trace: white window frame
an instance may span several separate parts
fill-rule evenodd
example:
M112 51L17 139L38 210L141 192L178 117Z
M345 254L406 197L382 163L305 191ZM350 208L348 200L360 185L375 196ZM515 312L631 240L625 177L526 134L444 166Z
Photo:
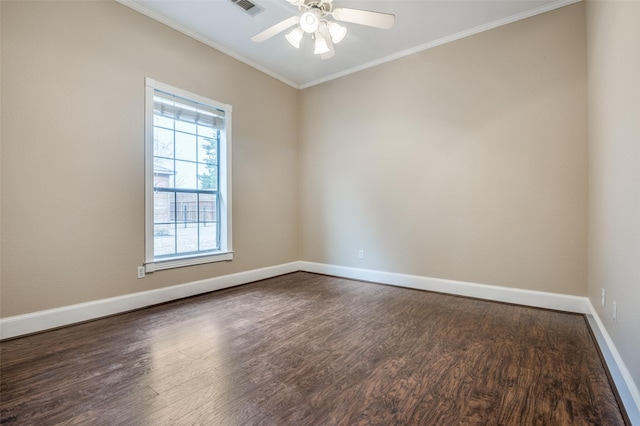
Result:
M233 260L232 239L231 180L231 156L232 106L156 81L146 77L145 82L145 265L145 271L148 272L220 261L229 261ZM154 252L154 146L154 91L159 91L225 111L226 126L222 133L218 154L219 162L219 183L220 249L212 253L177 256L164 259L155 259Z

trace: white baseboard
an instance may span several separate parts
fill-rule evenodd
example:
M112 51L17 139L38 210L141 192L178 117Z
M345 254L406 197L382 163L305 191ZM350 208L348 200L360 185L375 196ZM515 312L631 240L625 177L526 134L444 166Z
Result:
M632 425L640 425L640 392L631 375L593 305L588 300L588 306L590 311L587 318L592 329L609 370Z
M169 287L68 306L0 319L0 339L6 339L59 327L142 308L153 305L231 287L298 271L303 271L396 286L536 307L586 314L632 423L640 425L640 393L613 342L588 298L568 295L450 280L332 265L301 261L237 273Z
M435 278L339 266L301 261L299 270L372 282L409 288L450 294L536 307L586 314L590 312L587 305L587 298L583 297L554 293L497 286Z
M221 289L235 286L300 270L304 271L391 285L472 297L483 299L587 314L591 312L587 306L586 299L581 297L457 281L394 273L301 261L289 263L157 289L83 303L4 318L0 318L0 339L6 339L90 320Z
M227 275L163 288L104 299L4 318L0 318L0 339L6 339L112 315L146 307L153 305L256 281L281 275L300 270L298 262L284 264Z

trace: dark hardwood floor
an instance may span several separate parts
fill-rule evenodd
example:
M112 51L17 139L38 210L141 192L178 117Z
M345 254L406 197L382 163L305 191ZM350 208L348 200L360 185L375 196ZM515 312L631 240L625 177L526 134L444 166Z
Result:
M107 318L0 343L1 425L85 424L90 425L615 425L625 424L584 316L366 283L300 272Z

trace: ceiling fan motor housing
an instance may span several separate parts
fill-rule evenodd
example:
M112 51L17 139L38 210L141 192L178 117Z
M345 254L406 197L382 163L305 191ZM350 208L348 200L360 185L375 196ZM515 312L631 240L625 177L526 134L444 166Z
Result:
M332 9L332 2L325 0L307 0L302 3L299 6L300 11L313 11L317 12L320 18L324 18L327 15L331 13Z

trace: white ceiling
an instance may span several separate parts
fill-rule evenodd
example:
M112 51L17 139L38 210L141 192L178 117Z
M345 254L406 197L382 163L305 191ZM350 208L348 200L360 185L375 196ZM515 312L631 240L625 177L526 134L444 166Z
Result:
M340 7L371 10L395 14L396 22L393 28L385 30L347 23L340 23L349 30L344 40L335 46L335 57L325 60L313 54L312 40L305 40L299 50L292 47L284 38L286 31L262 43L251 42L250 37L299 12L297 8L285 0L250 0L265 10L253 17L229 0L118 0L119 2L180 31L268 74L296 88L304 88L460 38L574 3L580 0L334 0L334 8Z

